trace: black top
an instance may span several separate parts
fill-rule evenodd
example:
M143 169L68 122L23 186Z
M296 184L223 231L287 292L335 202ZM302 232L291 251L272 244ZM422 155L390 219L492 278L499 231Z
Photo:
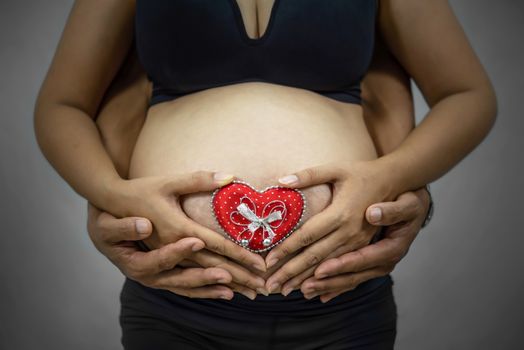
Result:
M177 98L186 94L209 88L249 81L260 81L307 89L343 102L361 104L360 83L370 64L374 46L375 18L378 1L369 0L274 0L271 16L266 30L260 39L252 39L247 35L237 0L136 0L136 45L139 58L154 88L150 105Z

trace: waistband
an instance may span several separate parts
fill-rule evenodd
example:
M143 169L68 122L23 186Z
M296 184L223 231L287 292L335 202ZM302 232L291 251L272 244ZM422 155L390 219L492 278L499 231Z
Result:
M167 312L169 309L204 312L226 316L242 313L278 316L280 315L320 316L329 314L342 308L348 308L380 288L385 288L393 284L392 276L388 275L372 279L362 283L353 290L345 292L326 303L322 303L318 296L310 300L304 298L303 293L299 290L294 290L287 297L281 294L257 295L256 300L251 300L238 293L234 293L234 297L230 300L197 298L191 298L176 294L166 290L150 288L130 279L126 279L121 295L124 299L130 294L134 299L138 298L154 307L159 307Z

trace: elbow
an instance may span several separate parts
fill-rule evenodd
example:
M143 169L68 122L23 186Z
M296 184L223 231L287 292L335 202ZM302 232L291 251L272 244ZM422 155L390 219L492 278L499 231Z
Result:
M490 133L489 132L494 126L498 117L499 110L497 97L496 92L492 84L488 81L487 83L477 89L479 96L479 101L483 111L483 115L485 119L486 130L486 134Z
M49 109L47 106L50 104L39 96L36 101L33 110L33 131L35 135L35 138L40 149L44 151L45 146L46 122L47 117L49 114Z

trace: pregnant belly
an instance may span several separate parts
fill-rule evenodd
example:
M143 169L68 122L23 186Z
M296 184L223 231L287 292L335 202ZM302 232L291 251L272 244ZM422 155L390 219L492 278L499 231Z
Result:
M376 151L364 123L360 106L336 101L310 91L279 85L256 82L250 82L214 88L187 95L178 99L158 104L151 107L133 153L129 174L131 178L157 175L182 174L198 170L219 171L229 173L259 189L278 184L277 179L282 176L306 168L329 162L367 160L376 158ZM212 192L199 192L180 197L181 206L188 217L220 234L220 229L213 216L210 204ZM301 189L306 199L307 207L302 218L304 222L328 206L332 195L329 184L320 184ZM287 257L263 276L267 276L291 257Z

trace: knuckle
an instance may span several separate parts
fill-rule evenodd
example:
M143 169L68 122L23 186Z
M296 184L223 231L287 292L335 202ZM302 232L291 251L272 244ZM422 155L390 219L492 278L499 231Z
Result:
M120 234L123 235L128 235L133 232L134 232L134 227L131 222L130 220L121 220L118 224L116 231Z
M404 255L403 255L402 251L398 250L391 254L388 260L388 265L395 265L401 261Z
M300 237L299 241L301 246L307 246L311 245L314 241L314 239L313 234L309 233L303 233Z
M332 215L331 220L338 226L340 226L350 222L353 221L353 215L351 212L347 211L340 211L333 214Z
M147 276L146 269L141 265L136 263L135 260L131 260L128 264L127 268L128 274L134 278L135 279L145 279Z
M241 263L247 263L248 260L247 251L231 241L225 240L223 242L223 248L224 252L228 255L234 255L236 260Z
M289 271L285 270L286 271L282 271L282 281L286 281L291 279L291 278L295 276Z
M210 242L208 246L211 251L214 251L218 253L223 254L225 251L224 247L225 243L225 238L221 238L221 239L214 240L211 242Z
M159 287L155 280L154 279L146 278L143 277L141 278L134 279L137 281L141 284L147 287L152 288L157 288Z
M203 170L198 170L193 172L192 172L190 176L190 181L192 185L198 187L204 184L206 175L209 173Z
M356 280L355 275L348 275L346 279L346 286L354 288L356 283Z
M190 283L187 280L179 278L174 278L171 283L175 288L190 289L191 287Z
M162 271L173 269L174 265L172 261L169 256L168 256L164 254L158 257L157 265L159 270Z
M312 181L315 179L317 174L317 170L314 168L308 168L303 171L303 173L304 179L308 182Z
M316 265L320 263L321 259L319 255L314 253L308 253L306 257L307 266L312 266Z
M291 254L291 250L288 246L287 244L281 244L279 248L282 255L283 256L289 256Z
M339 223L341 224L350 222L352 219L352 214L348 211L341 211L337 217L338 224Z
M398 222L402 214L402 210L400 206L399 205L395 205L391 208L390 215L390 219L395 222Z

